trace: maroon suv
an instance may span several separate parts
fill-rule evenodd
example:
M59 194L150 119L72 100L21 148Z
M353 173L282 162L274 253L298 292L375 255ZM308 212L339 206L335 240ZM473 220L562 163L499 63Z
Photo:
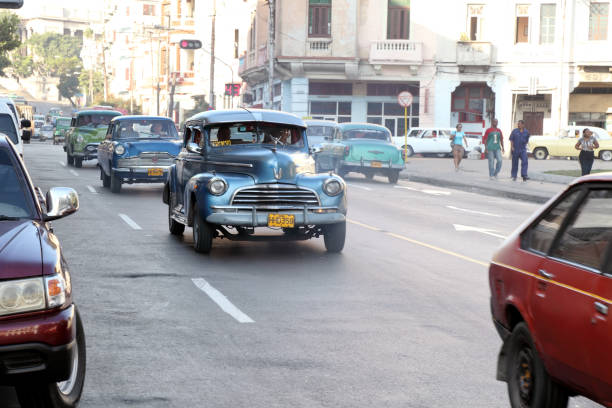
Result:
M0 134L0 385L15 385L21 407L73 407L77 405L82 392L85 374L85 338L78 312L72 301L72 290L70 274L62 254L61 247L48 222L69 215L78 209L78 196L74 190L67 188L52 188L44 199L39 189L35 189L21 159L11 143L5 136Z

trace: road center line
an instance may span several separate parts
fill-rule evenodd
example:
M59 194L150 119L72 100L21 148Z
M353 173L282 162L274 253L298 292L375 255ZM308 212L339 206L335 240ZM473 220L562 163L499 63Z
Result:
M61 166L66 167L66 163L62 161L57 162L61 165Z
M97 191L94 189L95 188L89 185L86 186L88 190L92 193L97 194Z
M69 170L71 174L77 177L80 175L75 171L76 170L71 169Z
M135 230L142 230L142 228L128 216L120 213L121 214L118 214L121 219L132 228Z
M350 223L364 227L373 231L382 232L389 236L418 245L442 253L470 262L483 266L488 267L489 263L465 256L458 253L441 248L430 244L409 238L402 235L397 234L390 232L384 232L384 230L355 221L351 220L346 220Z
M472 210L466 209L461 208L449 205L446 206L446 207L453 210L469 213L474 214L489 216L494 217L502 217L499 215L485 212Z
M447 196L451 195L451 192L444 191L440 190L424 189L420 189L411 187L403 186L394 186L394 188L420 192L427 194L433 195L440 196L442 195Z
M348 186L353 187L367 191L372 191L372 189L368 187L358 185L354 184L351 184L347 183Z
M225 312L231 316L240 323L254 323L254 320L240 310L219 291L208 283L204 278L195 278L191 280L196 286L205 293Z

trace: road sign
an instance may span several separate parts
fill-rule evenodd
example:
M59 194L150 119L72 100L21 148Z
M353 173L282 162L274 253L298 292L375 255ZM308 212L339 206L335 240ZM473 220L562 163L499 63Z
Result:
M413 96L410 92L406 91L401 91L403 92L400 92L397 98L398 98L398 102L401 106L406 108L407 107L411 105L413 101Z

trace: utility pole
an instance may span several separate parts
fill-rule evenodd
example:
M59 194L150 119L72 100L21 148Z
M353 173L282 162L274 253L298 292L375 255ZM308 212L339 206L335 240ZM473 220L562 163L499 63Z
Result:
M269 98L267 106L268 110L273 108L274 95L274 76L275 36L275 0L268 0L269 8L269 47L268 58L269 60L268 75L269 85L268 83Z
M215 29L216 21L216 0L213 0L213 9L211 25L211 53L210 66L210 106L214 109L216 108L214 88L215 64L215 35L216 27Z
M173 117L175 83L172 80L173 76L170 67L170 60L171 62L170 53L170 41L171 19L171 15L169 10L167 17L168 17L167 38L167 65L166 69L167 75L167 89L169 93L169 98L168 105L167 116L172 119Z

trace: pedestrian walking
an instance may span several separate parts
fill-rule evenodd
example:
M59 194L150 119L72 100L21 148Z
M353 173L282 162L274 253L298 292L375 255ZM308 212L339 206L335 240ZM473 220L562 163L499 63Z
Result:
M593 135L593 132L586 128L584 128L582 137L576 142L575 148L580 151L579 156L579 160L583 176L590 174L594 160L594 150L599 148L599 144L597 140Z
M527 181L529 179L528 174L528 167L527 146L530 135L527 129L525 129L524 122L523 120L518 120L517 127L512 132L509 139L511 143L511 155L512 161L511 176L513 181L516 181L518 170L518 163L520 158L521 164L521 174L523 181Z
M467 143L467 139L464 132L462 130L462 124L456 124L456 131L451 132L450 139L455 168L455 171L459 171L459 165L465 154L465 149L468 147Z
M491 180L496 179L502 167L502 154L504 153L503 136L502 132L498 127L498 121L495 117L492 121L492 126L486 130L483 139L483 143L485 147L485 154L488 160L489 170L489 175Z

